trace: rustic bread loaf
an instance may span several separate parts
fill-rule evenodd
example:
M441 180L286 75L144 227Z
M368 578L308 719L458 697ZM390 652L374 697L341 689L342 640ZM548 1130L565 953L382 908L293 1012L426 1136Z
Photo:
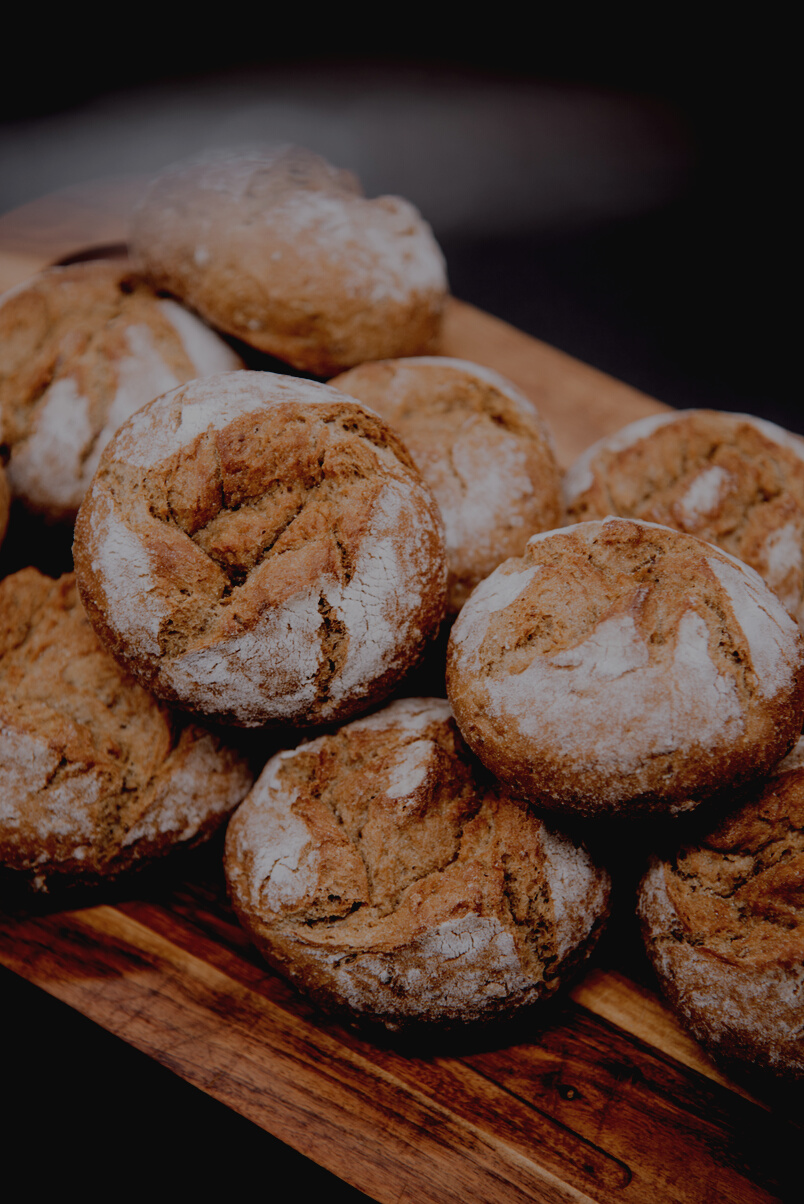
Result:
M0 341L4 350L0 366L0 442L8 448L8 471L12 490L32 509L53 520L73 521L108 439L130 415L153 398L190 379L236 369L243 364L229 346L194 315L170 299L161 298L122 261L97 261L50 269L0 298Z
M554 993L594 943L608 910L609 880L582 846L548 828L508 795L470 754L459 735L445 700L403 699L374 714L272 759L227 830L225 865L231 898L243 924L269 962L322 1006L394 1029L413 1023L451 1024L493 1020Z
M157 287L175 294L217 327L294 366L323 376L371 359L431 351L439 334L447 287L444 260L428 226L410 203L397 197L364 198L358 179L307 150L289 145L213 152L167 169L153 181L134 215L131 234L132 253Z
M565 497L568 513L576 521L619 515L661 523L706 539L751 565L764 578L800 625L804 625L804 439L771 423L748 415L693 410L654 415L636 422L589 448L570 469L565 478Z
M443 618L447 565L438 509L400 440L381 420L329 386L262 372L239 372L186 384L136 413L109 444L77 520L74 553L80 594L94 627L121 663L158 696L192 711L249 727L270 723L317 723L347 718L384 698L418 659Z
M745 1063L749 1067L804 1081L804 739L750 798L693 843L687 843L668 858L654 858L640 888L639 909L646 946L664 992L693 1033L713 1054Z
M449 570L448 612L456 615L475 586L506 558L521 554L530 534L560 526L562 511L559 474L550 433L533 404L512 384L493 371L468 362L441 357L417 357L364 364L331 380L331 384L373 408L399 432L439 505L444 522Z
M686 809L717 790L761 776L787 751L800 733L804 711L804 667L801 634L780 603L752 569L702 540L656 525L614 517L532 537L522 558L506 561L475 591L453 626L448 655L447 688L458 724L468 744L493 772L539 806L576 810L588 816Z
M40 889L55 883L99 882L209 836L248 791L253 778L243 758L205 729L177 718L125 674L99 643L81 607L71 573L56 581L28 568L0 581L0 865L26 873Z

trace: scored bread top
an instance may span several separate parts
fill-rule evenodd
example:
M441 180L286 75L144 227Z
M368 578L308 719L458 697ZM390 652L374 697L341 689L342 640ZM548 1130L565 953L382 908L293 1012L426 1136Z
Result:
M374 408L399 432L437 500L444 522L450 575L448 608L456 614L474 587L504 559L521 553L530 534L559 526L562 514L559 474L550 433L533 404L513 384L491 370L469 362L445 357L415 357L360 365L329 383Z
M432 1020L489 1018L555 991L572 958L583 950L607 911L609 879L582 847L551 831L507 795L466 750L444 699L404 699L332 733L273 758L227 833L226 868L230 889L240 917L270 961L322 1002L395 1023L414 1018Z
M109 446L78 519L74 553L81 595L91 620L114 654L158 695L190 709L249 726L272 722L320 722L352 714L384 696L420 655L443 615L446 567L438 509L400 441L380 419L327 386L267 373L238 372L176 389L138 413Z
M760 418L699 409L655 415L638 421L591 446L567 472L564 484L567 512L576 522L615 514L664 524L706 539L751 565L767 582L800 625L804 625L804 439Z
M73 519L104 449L115 430L136 410L159 395L189 379L239 368L243 362L218 335L173 300L158 297L125 261L98 261L49 269L0 298L0 341L4 349L0 370L0 442L8 446L10 483L14 494L51 519Z
M100 645L80 605L72 573L54 581L31 568L0 581L0 864L35 873L45 881L51 873L81 879L108 876L208 832L240 801L252 781L244 760L210 733L171 714L120 668Z
M700 1039L720 1052L804 1077L804 760L804 739L750 798L742 800L728 816L668 857L654 859L640 889L639 907L647 949L663 987Z
M804 661L798 628L755 572L710 544L664 527L616 517L532 537L522 558L507 561L476 590L454 624L448 658L447 689L464 738L488 766L516 788L547 806L577 806L591 814L626 808L669 809L690 806L726 784L759 776L784 754L800 732L804 705Z

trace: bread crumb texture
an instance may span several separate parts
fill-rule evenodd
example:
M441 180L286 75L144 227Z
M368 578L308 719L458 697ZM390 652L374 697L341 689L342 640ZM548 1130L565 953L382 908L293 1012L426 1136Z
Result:
M641 886L639 907L648 951L663 989L698 1038L714 1052L804 1079L804 770L801 755L790 769L790 759L747 801L694 844L685 844L668 860L655 859ZM799 741L799 751L804 754L804 741Z
M551 830L515 801L485 772L463 743L444 700L407 699L271 760L227 831L226 870L232 899L242 921L269 962L323 1005L396 1028L409 1022L471 1022L506 1015L553 992L592 947L608 909L609 879L583 848Z
M96 261L49 270L0 298L0 339L4 352L0 368L0 441L7 449L10 484L15 495L52 520L73 520L98 464L102 451L114 432L134 412L155 397L191 379L238 368L243 362L218 335L173 300L159 297L125 262Z
M433 350L439 334L447 287L444 259L427 223L410 202L390 195L367 200L355 176L302 148L283 145L211 152L167 169L153 181L132 219L132 253L152 282L183 300L215 326L299 368L325 377L364 361Z
M569 516L578 521L614 514L659 523L699 536L753 566L800 624L804 626L804 439L766 421L747 415L695 410L655 415L634 423L589 448L570 469L565 479L565 499Z
M532 403L516 387L493 371L465 361L439 357L416 357L407 359L364 364L334 379L331 384L373 408L398 431L438 502L444 522L449 569L449 612L456 615L475 586L506 558L521 554L531 534L560 526L563 512L559 476L551 434Z
M155 694L189 709L246 726L284 722L313 723L344 718L381 700L419 657L442 620L447 566L438 509L397 436L378 418L327 386L267 373L238 372L181 387L137 413L109 446L77 521L74 554L80 590L91 621L116 656Z
M505 562L474 593L453 627L448 656L447 685L455 715L466 741L494 773L540 805L595 813L684 809L722 787L761 776L792 746L801 730L804 699L802 643L797 627L756 573L730 556L696 538L654 524L611 518L532 537L523 557Z
M120 668L99 643L80 605L72 573L56 581L28 568L0 582L0 864L32 875L41 887L54 879L93 882L146 862L180 844L191 844L209 835L249 790L252 778L244 760L211 733L170 713Z

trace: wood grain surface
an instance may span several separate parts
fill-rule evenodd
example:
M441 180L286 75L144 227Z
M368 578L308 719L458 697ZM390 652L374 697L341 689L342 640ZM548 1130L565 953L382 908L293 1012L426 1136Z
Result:
M802 1100L782 1091L755 1093L727 1077L680 1027L656 993L638 946L628 893L591 967L566 998L527 1018L462 1042L435 1037L427 1047L369 1040L317 1012L264 966L240 929L226 901L218 841L167 868L83 906L4 904L0 917L0 962L384 1204L517 1204L522 1201L652 1204L768 1201L800 1198L800 1172L790 1156L802 1142ZM550 423L564 464L593 440L661 407L656 401L454 299L449 306L442 352L499 369L532 397ZM79 254L94 244L121 244L137 182L117 181L59 195L0 218L0 286L9 287L44 265Z

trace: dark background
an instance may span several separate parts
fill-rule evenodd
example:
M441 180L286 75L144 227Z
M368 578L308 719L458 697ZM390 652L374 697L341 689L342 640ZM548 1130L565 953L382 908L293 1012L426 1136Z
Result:
M563 21L533 8L531 28L509 10L461 12L462 40L433 29L425 15L409 9L382 9L364 20L386 23L367 48L363 28L309 12L296 19L272 12L270 23L233 27L186 12L182 33L167 33L165 11L119 10L126 31L63 12L59 18L20 18L8 48L14 67L0 79L0 130L24 135L109 97L163 86L197 88L237 78L317 77L335 82L399 73L449 97L456 89L552 88L587 97L618 97L634 109L659 115L679 171L654 202L575 220L491 221L440 232L454 294L671 404L751 411L803 432L798 385L797 325L792 318L799 280L792 266L798 225L793 213L792 33L765 14L762 23L705 26L677 7L639 24L565 8ZM99 1184L123 1172L133 1188L148 1186L162 1157L161 1182L192 1190L247 1179L278 1193L284 1171L293 1177L294 1193L327 1190L332 1200L361 1199L273 1139L5 970L0 975L5 1099L14 1102L4 1136L16 1160L35 1167L39 1187L93 1174Z

